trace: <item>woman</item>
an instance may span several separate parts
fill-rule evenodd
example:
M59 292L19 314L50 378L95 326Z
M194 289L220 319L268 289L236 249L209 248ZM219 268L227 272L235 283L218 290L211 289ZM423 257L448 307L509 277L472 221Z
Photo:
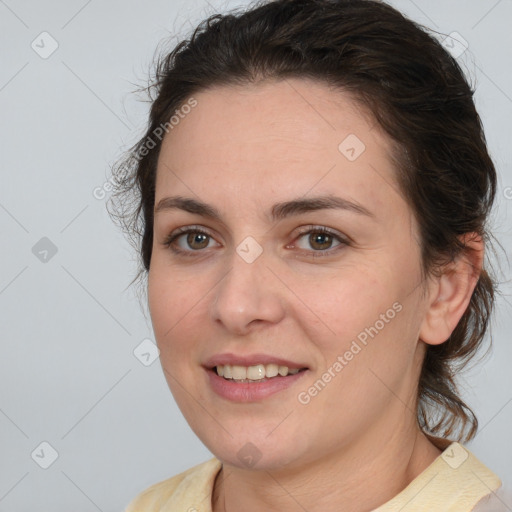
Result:
M148 130L120 168L125 175L117 194L118 215L130 233L140 233L141 275L148 275L148 302L163 369L171 391L191 427L215 458L139 493L127 511L293 511L469 511L500 487L500 479L461 444L475 436L478 420L456 392L455 373L480 347L493 306L494 282L485 268L486 222L495 196L496 176L469 87L457 63L436 39L386 4L371 0L274 0L239 13L213 16L159 62ZM129 211L127 195L134 193L137 209Z

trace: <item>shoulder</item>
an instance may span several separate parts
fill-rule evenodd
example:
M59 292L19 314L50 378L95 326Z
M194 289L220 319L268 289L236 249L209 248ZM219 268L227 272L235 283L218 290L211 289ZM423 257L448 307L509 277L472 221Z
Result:
M469 450L457 442L451 442L437 458L419 475L396 496L373 512L394 512L398 510L405 512L429 512L433 510L447 512L465 512L472 511L481 500L498 489L502 481Z
M215 478L221 467L221 463L217 458L213 458L170 478L152 485L137 495L129 504L124 512L164 512L174 510L178 507L183 507L184 512L194 509L198 512L209 509L211 494Z
M489 468L485 465L467 448L456 442L452 442L443 452L431 466L425 475L436 479L429 486L433 492L442 502L446 510L452 512L461 512L471 510L484 498L498 489L502 483L499 477Z

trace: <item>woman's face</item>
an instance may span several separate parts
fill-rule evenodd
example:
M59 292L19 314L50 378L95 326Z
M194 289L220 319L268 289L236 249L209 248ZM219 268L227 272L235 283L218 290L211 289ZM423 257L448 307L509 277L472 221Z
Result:
M309 80L294 79L243 86L217 87L194 95L197 104L165 135L157 170L153 250L149 274L149 305L162 366L173 394L188 423L213 454L226 463L241 467L275 468L287 463L294 467L363 444L370 452L414 425L416 387L424 349L418 338L427 307L422 285L417 224L395 181L388 139L346 94Z

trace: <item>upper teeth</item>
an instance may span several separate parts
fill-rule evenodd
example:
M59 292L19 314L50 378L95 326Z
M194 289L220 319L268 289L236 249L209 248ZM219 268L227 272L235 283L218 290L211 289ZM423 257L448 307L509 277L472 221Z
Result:
M289 374L295 374L299 372L299 369L290 369L286 366L282 366L275 364L260 364L248 367L235 365L217 365L216 370L218 375L227 379L240 380L260 380L267 378L276 377L277 375L286 376Z

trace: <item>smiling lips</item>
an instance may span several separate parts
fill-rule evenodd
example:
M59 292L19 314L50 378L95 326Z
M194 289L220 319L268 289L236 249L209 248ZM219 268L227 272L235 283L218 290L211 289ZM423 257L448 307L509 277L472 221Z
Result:
M230 365L217 365L215 368L217 375L226 379L231 379L235 381L248 382L256 382L279 376L286 377L288 374L293 375L301 371L297 368L292 369L287 366L271 363L266 365L260 364L250 366Z
M220 364L206 370L209 384L214 392L221 397L232 402L245 403L258 402L292 386L307 373L308 368L292 368L274 363L265 364L254 364L249 366ZM267 377L267 368L270 375L277 374L271 377ZM231 373L231 377L226 376L224 372ZM246 377L258 377L255 379ZM223 373L221 377L218 372Z
M301 370L307 369L306 365L302 365L279 357L266 354L242 355L237 355L230 353L219 354L211 358L206 362L205 367L213 371L218 376L228 380L256 382L277 377L284 377L297 374Z

